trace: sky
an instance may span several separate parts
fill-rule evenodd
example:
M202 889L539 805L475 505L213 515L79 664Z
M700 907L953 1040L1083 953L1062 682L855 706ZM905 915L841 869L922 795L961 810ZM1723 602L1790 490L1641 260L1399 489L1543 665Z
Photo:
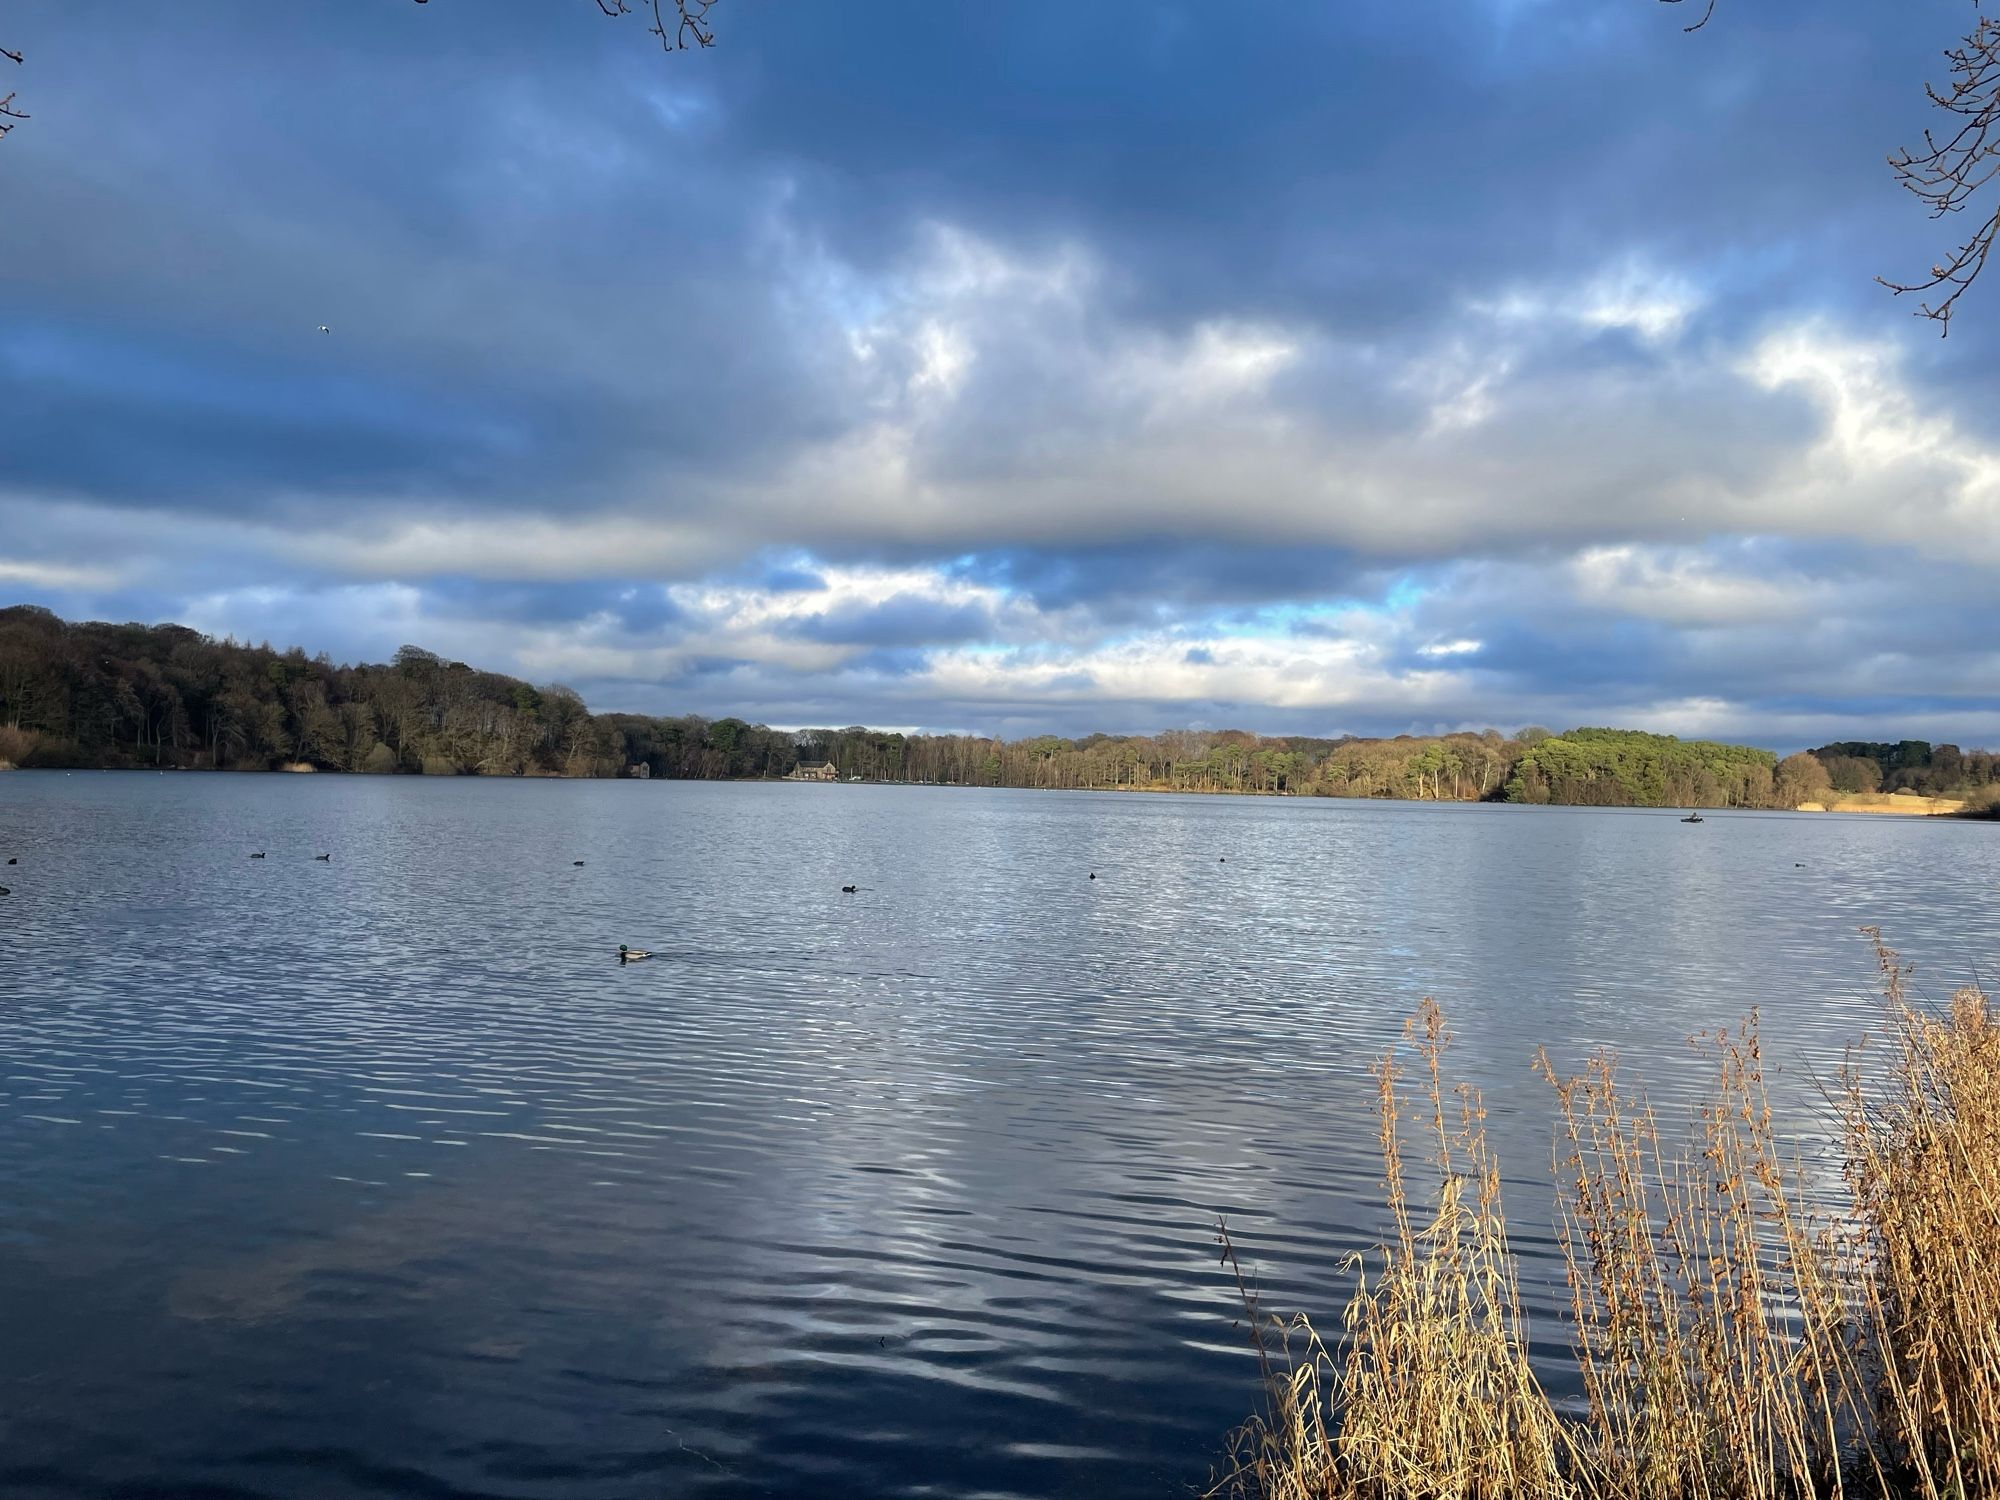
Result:
M1794 747L1863 736L2000 744L2000 279L1969 294L1948 341L1871 279L1920 273L1950 246L1883 164L1929 122L1921 88L1971 14L1961 0L1723 0L1707 29L1654 0L1399 0L837 5L721 0L712 50L664 55L638 18L604 19L588 0L370 0L284 6L205 0L127 9L15 0L0 21L26 123L0 143L0 600L380 661L404 643L582 692L595 709L1014 735L1200 727L1330 735L1606 724Z

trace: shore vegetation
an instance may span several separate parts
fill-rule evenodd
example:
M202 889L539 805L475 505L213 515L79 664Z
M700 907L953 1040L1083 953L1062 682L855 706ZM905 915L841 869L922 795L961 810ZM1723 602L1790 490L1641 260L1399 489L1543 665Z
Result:
M1529 1353L1531 1336L1480 1095L1449 1077L1447 1024L1428 1001L1408 1027L1404 1048L1378 1065L1379 1141L1392 1231L1386 1244L1355 1262L1356 1286L1335 1331L1266 1315L1223 1227L1223 1260L1235 1270L1268 1389L1266 1409L1239 1429L1214 1493L1235 1500L1657 1500L1861 1496L1953 1500L2000 1493L2000 1021L1987 994L1968 987L1934 1009L1910 998L1905 969L1872 929L1884 985L1883 1033L1824 1084L1824 1119L1777 1120L1756 1022L1698 1040L1715 1068L1709 1100L1684 1122L1664 1119L1606 1051L1568 1075L1543 1056L1539 1068L1556 1096L1558 1234L1567 1268L1567 1361L1560 1384L1576 1396L1553 1400Z

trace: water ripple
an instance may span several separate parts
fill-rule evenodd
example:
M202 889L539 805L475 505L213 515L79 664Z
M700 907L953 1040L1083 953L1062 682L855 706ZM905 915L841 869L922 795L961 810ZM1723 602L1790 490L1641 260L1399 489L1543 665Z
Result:
M1542 1356L1558 1351L1559 1256L1548 1222L1549 1099L1525 1067L1538 1044L1574 1063L1592 1043L1614 1042L1670 1115L1700 1083L1685 1036L1762 1006L1782 1104L1798 1107L1872 1013L1861 921L1881 922L1945 992L2000 940L2000 851L1988 828L1882 819L1712 817L1698 834L1651 814L858 788L19 774L0 777L0 847L23 856L0 928L0 1454L9 1495L623 1496L631 1494L1154 1495L1198 1484L1257 1393L1212 1226L1225 1213L1269 1307L1333 1312L1350 1281L1344 1259L1383 1231L1369 1066L1422 995L1437 994L1460 1034L1456 1065L1486 1089ZM621 969L619 941L657 955Z

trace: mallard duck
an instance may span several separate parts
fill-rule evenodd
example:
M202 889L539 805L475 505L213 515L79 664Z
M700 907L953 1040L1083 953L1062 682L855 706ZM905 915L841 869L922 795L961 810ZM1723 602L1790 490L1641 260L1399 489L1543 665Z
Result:
M619 947L619 957L621 963L648 959L653 956L649 951L630 948L622 944Z

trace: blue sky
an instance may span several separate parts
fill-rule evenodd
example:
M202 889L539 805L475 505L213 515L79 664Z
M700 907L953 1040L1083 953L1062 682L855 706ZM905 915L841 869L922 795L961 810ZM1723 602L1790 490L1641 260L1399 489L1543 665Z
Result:
M1947 342L1870 281L1927 267L1947 246L1882 165L1927 123L1921 87L1970 13L1958 0L1726 0L1704 32L1652 0L1357 0L1341 5L1042 4L718 5L714 50L672 56L581 0L382 0L302 7L187 0L105 16L58 0L16 0L4 20L28 123L0 144L0 598L380 660L404 641L582 691L596 708L1021 734L1195 725L1328 734L1599 722L1795 745L1880 733L2000 744L2000 283L1974 290Z

